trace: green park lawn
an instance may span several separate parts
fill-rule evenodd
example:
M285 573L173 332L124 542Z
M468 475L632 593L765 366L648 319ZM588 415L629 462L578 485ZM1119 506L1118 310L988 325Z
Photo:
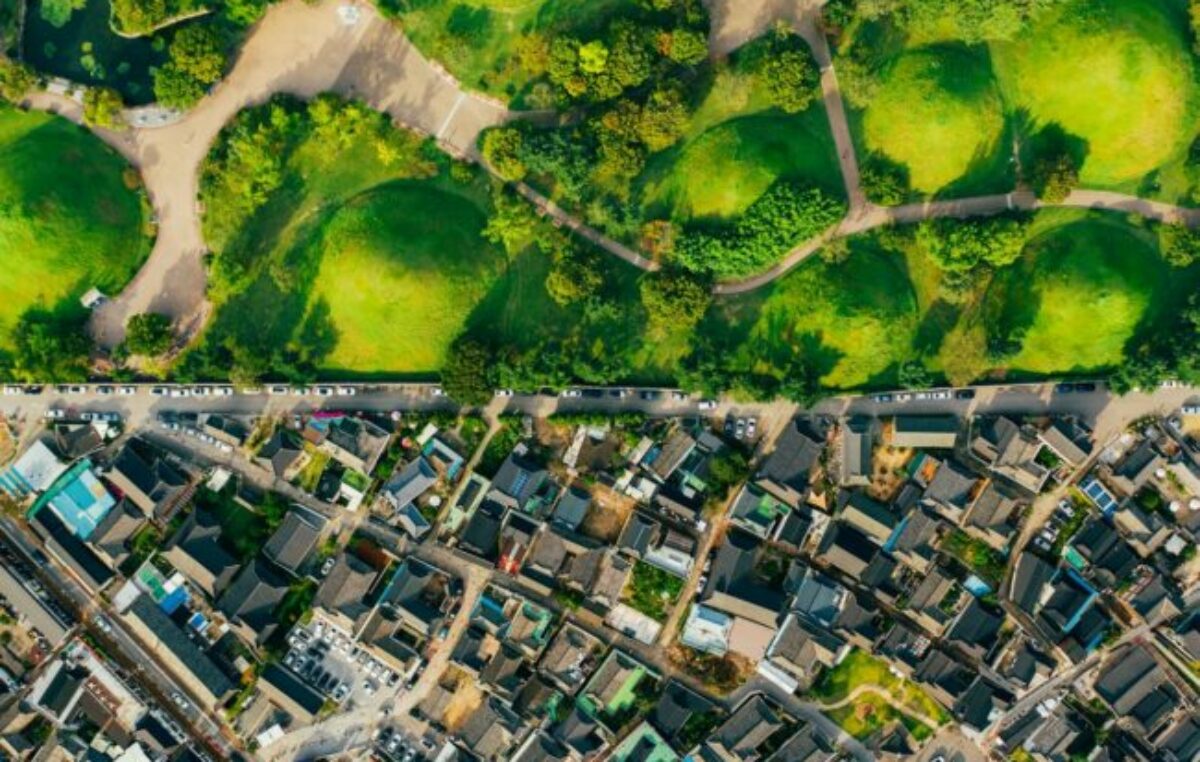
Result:
M1138 183L1145 175L1183 157L1196 134L1197 96L1195 69L1182 3L1153 0L1089 0L1084 4L1070 3L1040 19L1029 32L1012 41L991 45L996 73L1010 107L1025 113L1033 131L1054 125L1081 141L1085 158L1080 178L1085 185L1120 187Z
M912 189L926 195L934 195L980 168L992 170L997 155L1011 153L1006 142L1006 120L1003 103L993 80L987 52L958 45L943 45L907 51L888 63L881 74L878 91L862 116L866 148L908 168Z
M826 705L838 703L862 686L877 688L882 692L891 694L894 701L918 714L936 720L941 724L951 721L949 713L915 683L896 676L889 671L887 662L855 648L833 668L825 672L809 692L809 696ZM880 700L878 704L887 705Z
M750 370L765 370L773 365L783 366L782 358L799 351L816 358L823 385L832 389L851 389L882 383L887 386L896 367L910 356L918 321L917 301L900 257L883 251L870 239L855 240L850 258L841 264L827 264L815 256L775 283L755 292L719 301L708 322L700 328L723 334L742 366Z
M985 319L999 334L1021 336L1021 350L1007 363L1013 371L1030 374L1079 373L1113 368L1121 363L1130 340L1153 327L1155 319L1182 298L1178 291L1196 283L1195 273L1172 271L1158 254L1155 242L1144 231L1127 227L1115 219L1065 214L1043 214L1022 259L999 274L987 292L983 306Z
M670 150L654 156L642 177L643 207L648 217L659 217L684 222L707 218L730 220L740 215L777 180L789 180L817 186L834 196L844 196L844 188L826 115L820 104L815 104L804 112L793 115L774 110L748 111L731 115ZM699 112L693 120L703 124L713 117L710 112Z
M128 186L140 182L120 157L83 129L59 117L0 107L0 347L10 346L10 331L22 313L29 308L78 307L76 300L92 286L114 295L128 282L148 254L151 240L145 233L146 218L138 191Z

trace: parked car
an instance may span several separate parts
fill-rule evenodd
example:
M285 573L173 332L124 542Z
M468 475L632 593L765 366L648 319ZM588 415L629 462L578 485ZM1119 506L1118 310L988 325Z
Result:
M338 396L354 396L357 394L357 390L355 387L347 386L338 386L336 392Z
M709 411L713 410L717 408L717 402L713 400L701 400L697 406L700 411Z
M895 401L899 403L906 403L912 400L913 396L909 393L897 393L895 396Z
M671 399L678 402L687 400L688 396L685 392L679 391L673 391L671 394Z
M7 396L20 395L24 395L24 389L19 386L10 385L6 385L3 390L3 394Z
M572 389L566 389L562 391L560 396L564 398L577 398L582 397L582 391L578 389L570 388Z
M134 386L128 385L117 387L117 394L121 396L134 396L137 392L137 388Z
M973 389L962 389L955 392L955 397L960 400L970 400L975 398L977 392Z
M288 394L289 390L288 387L280 385L274 385L267 388L268 395L278 396Z
M213 394L216 396L232 396L234 393L234 389L229 386L218 386L213 388Z
M881 404L885 404L893 401L893 395L886 393L881 394L873 395L872 400L876 403Z
M317 386L314 390L315 394L320 397L333 397L335 392L333 388L328 386Z
M1091 393L1096 391L1098 387L1095 382L1080 382L1075 384L1076 391L1082 393Z
M430 389L431 396L438 397L445 397L446 393L442 387L438 386L435 386Z
M48 419L60 419L65 418L66 411L60 408L51 408L46 410L44 416Z
M115 391L113 387L108 385L101 385L96 387L96 392L100 395L105 396L109 396L113 395Z
M168 390L168 396L175 398L182 398L190 396L190 392L189 389L182 387L173 387Z
M940 390L931 393L931 398L934 400L950 400L952 397L952 393L948 390Z
M757 433L757 418L751 417L747 419L746 437L751 439L755 437Z
M643 390L640 394L641 399L647 401L653 401L658 400L661 396L660 392L653 390Z
M746 429L746 421L743 417L736 420L735 434L734 435L736 439L740 440L745 437Z

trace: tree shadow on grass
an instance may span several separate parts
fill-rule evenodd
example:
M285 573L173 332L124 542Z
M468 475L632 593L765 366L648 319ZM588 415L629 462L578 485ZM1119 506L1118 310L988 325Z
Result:
M1067 156L1075 167L1082 169L1090 152L1089 142L1083 138L1068 132L1057 122L1037 123L1027 110L1021 109L1014 113L1011 122L1014 127L1020 150L1018 154L1023 176L1021 180L1027 184L1033 177L1034 167L1040 162L1054 159L1059 156Z

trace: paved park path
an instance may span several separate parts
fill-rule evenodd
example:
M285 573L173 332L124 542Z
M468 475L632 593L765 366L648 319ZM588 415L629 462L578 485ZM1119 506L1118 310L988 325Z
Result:
M366 0L321 0L314 4L288 0L272 7L251 32L229 75L191 111L164 126L132 127L124 131L92 130L141 172L156 215L159 233L148 261L122 293L95 311L90 329L99 345L111 347L123 340L125 322L131 315L152 310L170 316L182 341L191 340L203 326L208 315L203 258L207 250L201 230L197 178L203 160L219 131L241 110L265 101L278 92L307 97L329 91L359 98L403 124L433 136L450 152L478 160L475 144L480 131L516 116L495 100L466 91L438 65L425 59L394 24L380 17ZM717 284L715 293L729 295L756 290L783 276L832 239L860 234L889 224L909 224L940 217L964 218L997 214L1011 209L1032 210L1043 206L1029 193L973 197L885 208L870 204L862 190L857 157L829 46L820 24L821 0L706 0L712 17L711 54L725 56L779 23L789 24L806 39L821 70L821 90L850 204L846 218L820 236L796 246L770 269L743 280ZM1077 190L1059 206L1116 210L1155 219L1200 226L1200 211L1115 193ZM612 255L648 272L659 264L590 227L528 185L519 182L515 189L551 218ZM35 93L26 100L29 106L82 122L82 109L75 100L47 93ZM352 22L339 13L341 5L358 11Z
M398 121L438 138L451 151L470 156L480 130L507 119L508 111L491 100L463 91L453 79L418 53L395 25L380 17L369 3L358 2L355 24L344 21L334 0L311 4L292 0L273 6L251 33L227 77L199 104L180 119L166 126L93 131L141 172L157 218L158 236L148 261L121 294L94 312L91 331L99 344L110 347L122 340L127 317L151 310L171 316L183 338L191 338L202 327L208 311L203 260L207 248L201 231L198 186L200 166L219 131L242 109L264 102L278 92L310 97L329 90L361 98ZM78 123L83 111L75 100L40 92L27 98L31 107L56 112Z

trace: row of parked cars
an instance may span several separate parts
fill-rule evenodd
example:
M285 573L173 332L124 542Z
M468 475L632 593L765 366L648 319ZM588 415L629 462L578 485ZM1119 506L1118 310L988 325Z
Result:
M1079 509L1069 500L1064 498L1059 503L1050 519L1042 530L1033 540L1034 547L1045 552L1049 553L1059 538L1063 529L1075 516Z

